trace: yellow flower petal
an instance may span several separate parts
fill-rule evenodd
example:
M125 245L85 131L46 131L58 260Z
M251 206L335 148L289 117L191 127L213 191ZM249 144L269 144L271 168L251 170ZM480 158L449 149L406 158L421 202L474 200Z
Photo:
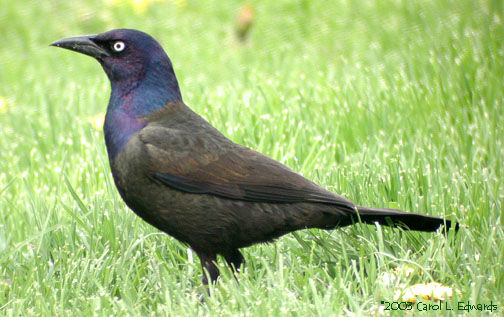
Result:
M426 300L443 301L447 299L452 297L454 292L453 288L446 286L436 282L425 284L416 284L407 288L401 292L401 291L396 292L394 298L409 302L415 302L418 297L420 297ZM460 295L462 293L458 290L455 290L456 293Z

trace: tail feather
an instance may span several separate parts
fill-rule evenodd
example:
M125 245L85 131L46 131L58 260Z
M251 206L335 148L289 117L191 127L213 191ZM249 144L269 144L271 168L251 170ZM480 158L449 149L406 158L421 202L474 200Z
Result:
M372 224L373 223L378 223L381 225L403 226L410 230L431 232L436 230L445 225L447 229L451 228L451 221L449 220L436 217L418 214L392 209L364 207L363 206L357 206L361 222ZM458 230L459 226L458 223L455 223L455 230Z

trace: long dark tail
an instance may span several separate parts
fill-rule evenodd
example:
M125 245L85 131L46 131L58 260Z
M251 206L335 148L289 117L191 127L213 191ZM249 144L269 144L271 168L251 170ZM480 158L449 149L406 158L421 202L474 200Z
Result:
M402 211L393 209L377 208L358 206L359 215L362 222L370 224L377 223L381 225L390 226L390 225L394 226L403 227L410 230L431 232L436 230L445 225L447 230L451 228L451 221L446 219L430 216L412 213ZM458 223L455 223L455 230L458 230L459 226Z

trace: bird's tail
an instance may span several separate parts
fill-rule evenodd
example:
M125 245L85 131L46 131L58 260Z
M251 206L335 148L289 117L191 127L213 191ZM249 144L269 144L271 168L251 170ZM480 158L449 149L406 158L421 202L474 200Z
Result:
M393 209L379 208L374 208L361 206L357 206L360 219L363 223L373 224L374 223L379 223L380 225L404 227L410 230L431 232L436 230L443 226L445 226L447 230L451 228L451 221L449 220L436 217L418 214ZM458 230L459 226L458 223L455 223L455 230Z

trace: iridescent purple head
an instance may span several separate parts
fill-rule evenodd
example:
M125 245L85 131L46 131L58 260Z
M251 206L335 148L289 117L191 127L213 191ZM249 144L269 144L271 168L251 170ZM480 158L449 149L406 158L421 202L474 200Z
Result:
M81 36L62 39L51 44L53 46L64 48L88 55L97 59L102 66L110 80L113 90L120 89L123 94L135 88L145 80L153 87L162 85L164 89L170 90L171 97L169 101L181 101L181 95L171 62L159 43L149 35L140 31L129 29L116 29L97 35Z
M153 112L163 108L167 104L171 102L181 102L182 98L176 77L170 60L158 42L148 34L136 30L126 29L116 29L98 35L82 36L62 39L51 44L53 46L64 48L94 57L102 66L110 80L112 89L104 127L105 137L109 156L112 160L124 147L131 136L146 125L145 118Z

